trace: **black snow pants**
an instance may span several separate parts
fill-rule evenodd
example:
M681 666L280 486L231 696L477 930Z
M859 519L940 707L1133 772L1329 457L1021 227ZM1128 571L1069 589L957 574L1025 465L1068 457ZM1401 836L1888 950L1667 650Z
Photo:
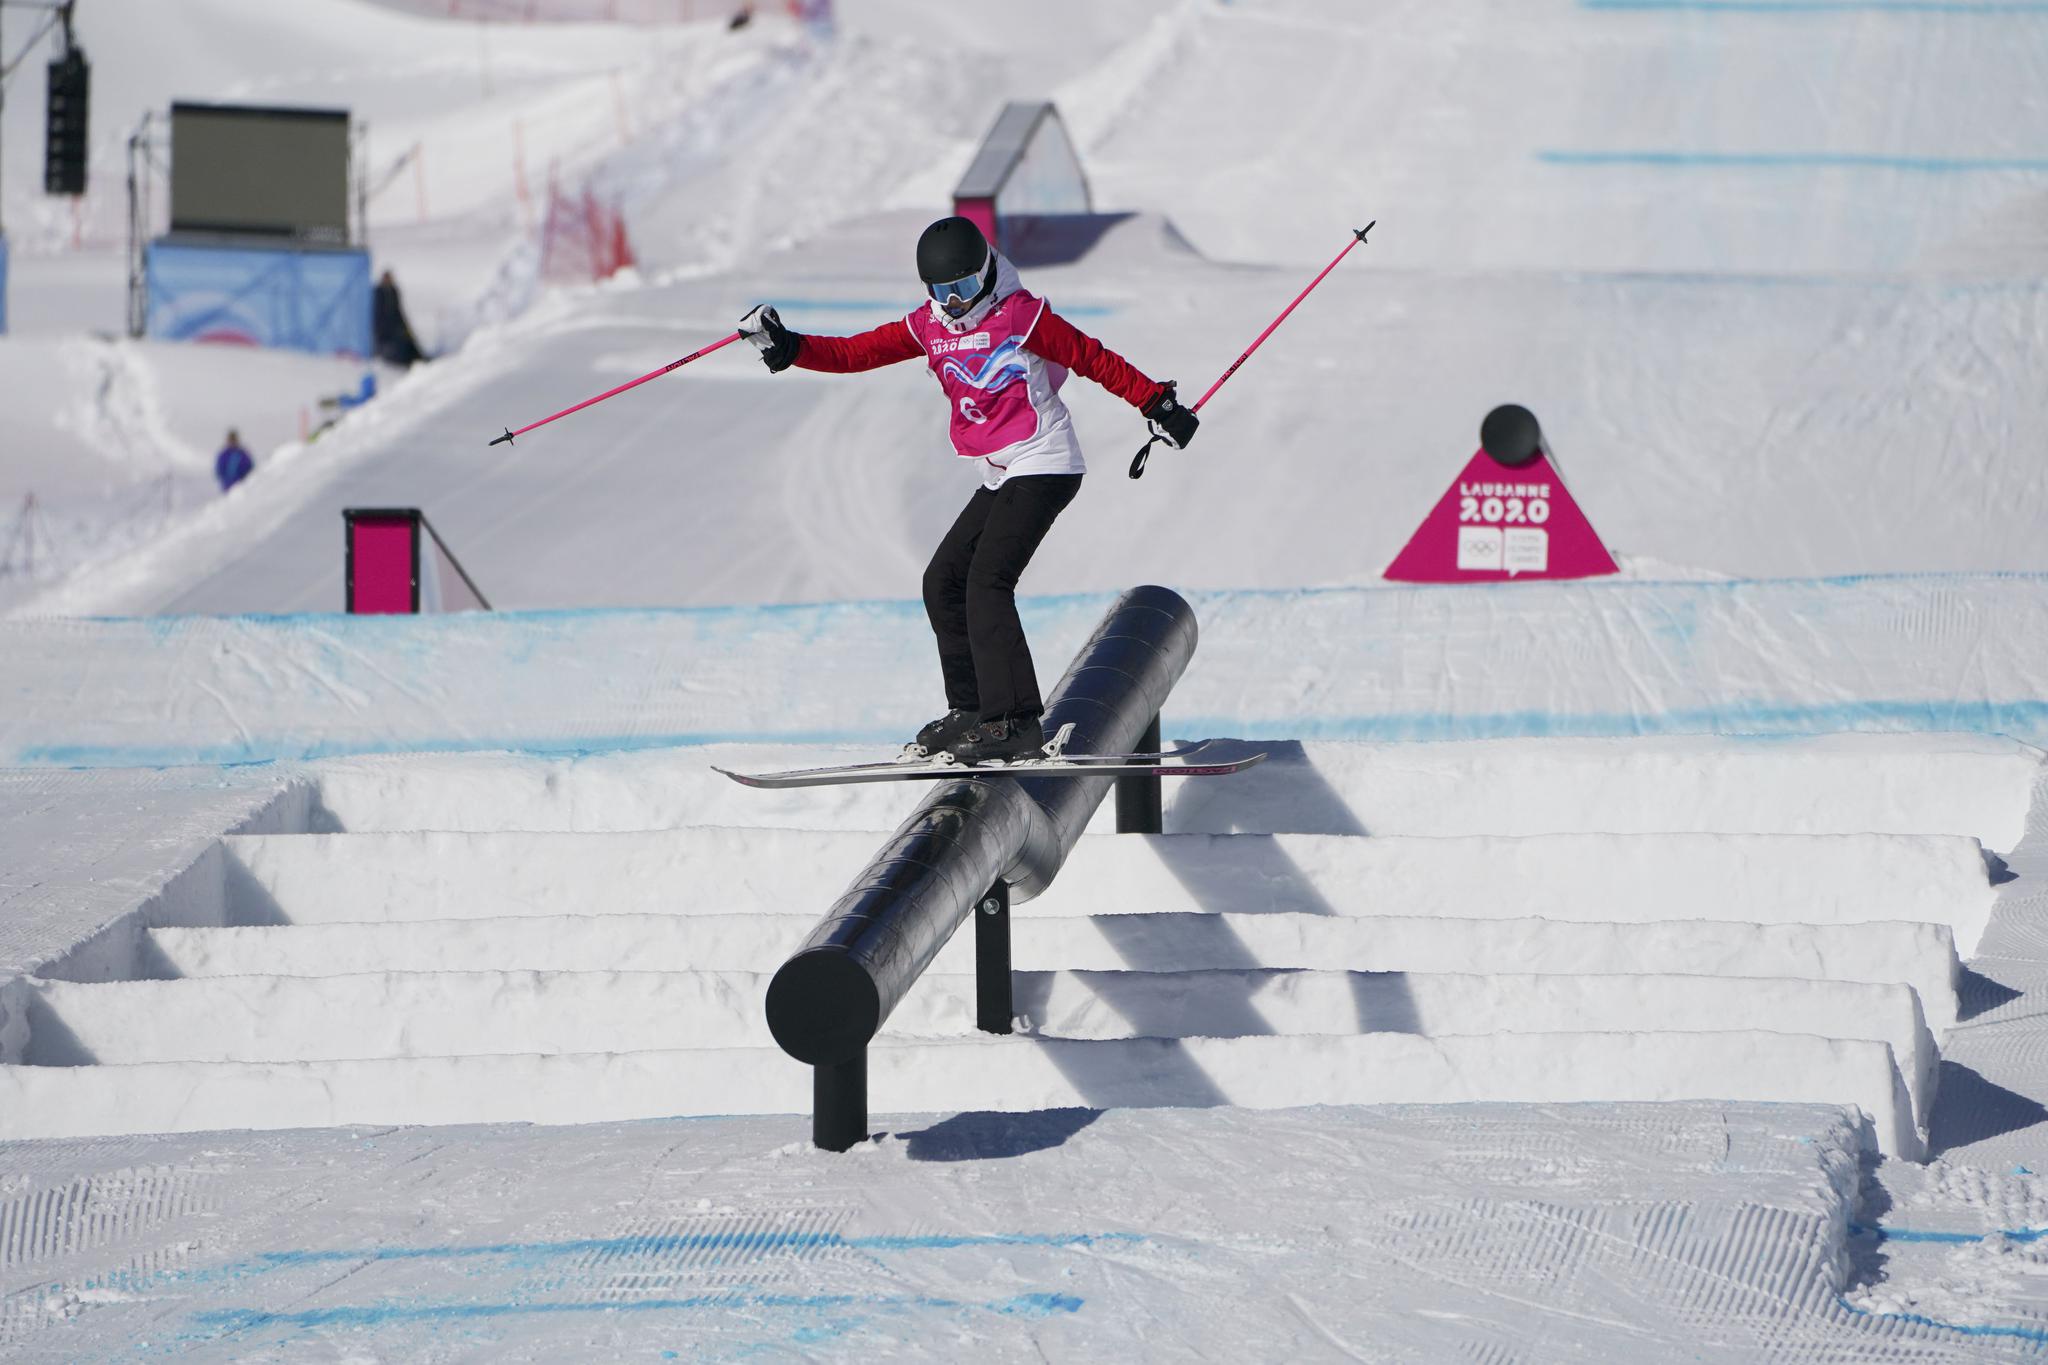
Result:
M1026 475L1009 478L998 490L977 489L939 545L923 576L923 598L937 641L948 706L986 720L1038 714L1044 710L1029 650L1015 604L1015 590L1021 575L1052 524L1076 494L1084 476L1074 475Z

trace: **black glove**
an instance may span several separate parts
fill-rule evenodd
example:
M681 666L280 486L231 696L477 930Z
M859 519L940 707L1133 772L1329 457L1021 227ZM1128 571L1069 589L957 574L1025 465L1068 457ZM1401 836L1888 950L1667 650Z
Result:
M1199 425L1198 415L1191 409L1180 404L1177 398L1175 382L1167 381L1157 395L1140 412L1151 423L1154 434L1175 449L1185 449L1192 439Z
M801 335L790 331L781 323L776 309L771 305L760 305L749 311L742 319L738 331L760 351L764 363L771 372L781 372L795 362L801 347Z

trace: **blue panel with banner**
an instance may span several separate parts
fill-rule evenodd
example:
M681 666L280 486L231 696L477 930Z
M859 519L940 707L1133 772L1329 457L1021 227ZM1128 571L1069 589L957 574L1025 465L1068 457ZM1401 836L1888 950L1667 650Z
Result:
M222 342L362 357L371 354L371 283L368 253L358 250L307 250L164 240L149 244L146 259L149 336L160 339Z

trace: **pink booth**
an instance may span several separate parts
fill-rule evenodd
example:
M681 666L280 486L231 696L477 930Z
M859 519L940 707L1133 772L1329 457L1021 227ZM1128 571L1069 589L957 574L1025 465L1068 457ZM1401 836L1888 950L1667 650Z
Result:
M421 511L415 508L345 509L345 610L351 614L407 614L490 609L490 605Z

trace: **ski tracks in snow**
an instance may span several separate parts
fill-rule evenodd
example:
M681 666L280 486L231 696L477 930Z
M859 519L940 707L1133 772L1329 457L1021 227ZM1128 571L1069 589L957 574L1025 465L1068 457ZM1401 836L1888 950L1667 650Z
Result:
M134 343L94 338L66 342L60 351L66 371L79 383L82 392L55 415L57 427L78 436L112 464L132 468L139 473L200 471L209 467L207 455L174 435L165 417L156 374L142 358Z
M911 540L910 492L921 485L960 481L951 464L965 464L944 448L942 396L933 395L933 429L905 432L897 419L901 406L862 392L837 386L806 418L791 444L811 455L786 463L780 489L787 534L778 543L801 546L806 566L792 585L800 596L837 597L851 593L896 598L915 596L928 548Z

